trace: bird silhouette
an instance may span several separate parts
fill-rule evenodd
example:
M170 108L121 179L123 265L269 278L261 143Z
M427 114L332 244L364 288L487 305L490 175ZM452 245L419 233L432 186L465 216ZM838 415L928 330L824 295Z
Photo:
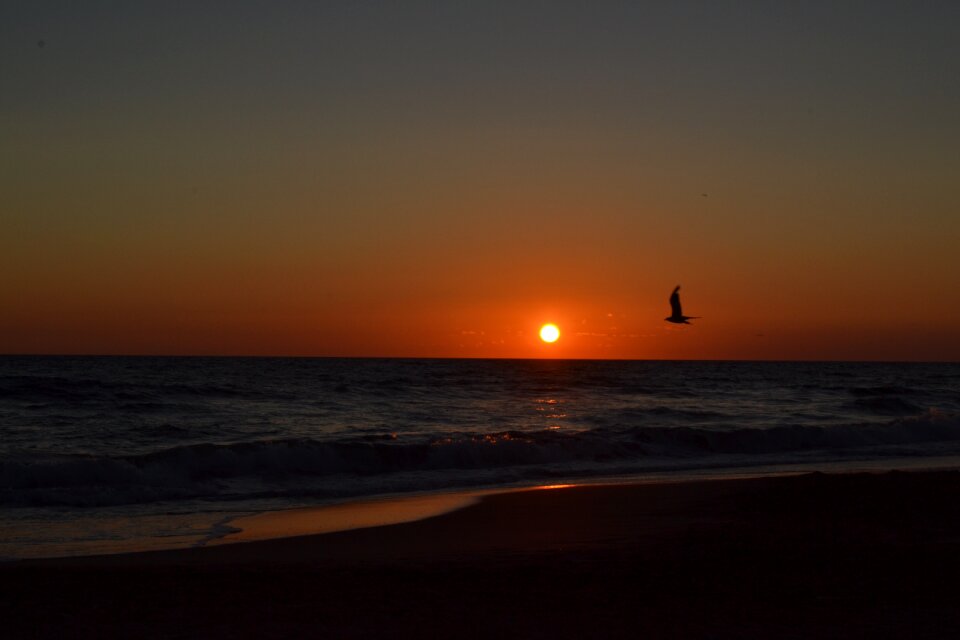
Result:
M670 296L671 316L665 318L665 321L677 324L690 324L687 320L700 318L701 317L687 316L683 315L679 295L680 286L677 285Z

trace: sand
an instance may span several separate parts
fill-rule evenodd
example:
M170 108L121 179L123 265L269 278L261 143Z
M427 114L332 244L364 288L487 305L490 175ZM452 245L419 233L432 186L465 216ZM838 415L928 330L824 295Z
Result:
M219 546L194 550L14 563L0 566L0 611L4 637L262 638L266 637L569 638L947 638L960 631L960 472L894 472L882 474L837 474L648 485L583 486L485 496L474 505L426 520L343 532Z

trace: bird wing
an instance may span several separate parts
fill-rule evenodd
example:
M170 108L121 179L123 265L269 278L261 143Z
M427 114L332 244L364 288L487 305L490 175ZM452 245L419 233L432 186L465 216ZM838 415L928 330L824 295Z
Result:
M682 312L681 305L679 297L679 293L680 286L678 285L673 291L670 297L670 303L673 317L678 317L682 316Z

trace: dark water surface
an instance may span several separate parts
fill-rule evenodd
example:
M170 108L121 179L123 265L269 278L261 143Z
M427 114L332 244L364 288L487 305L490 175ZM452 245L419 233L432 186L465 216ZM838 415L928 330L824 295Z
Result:
M0 558L198 545L227 531L231 518L252 512L392 493L564 481L611 476L678 475L722 469L866 464L880 468L937 461L960 454L960 364L334 359L283 358L7 357L0 360Z

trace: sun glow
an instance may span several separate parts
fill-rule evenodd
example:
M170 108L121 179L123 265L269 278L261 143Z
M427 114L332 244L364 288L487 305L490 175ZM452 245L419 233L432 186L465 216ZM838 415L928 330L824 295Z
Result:
M557 341L560 335L559 328L553 324L546 324L541 327L539 334L540 338L545 342L550 343Z

